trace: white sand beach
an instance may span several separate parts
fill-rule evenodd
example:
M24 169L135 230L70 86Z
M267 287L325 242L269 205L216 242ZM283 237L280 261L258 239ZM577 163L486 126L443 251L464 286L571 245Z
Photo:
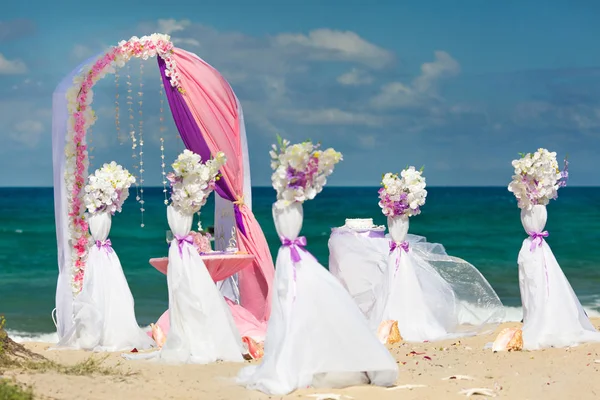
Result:
M492 341L501 329L519 325L515 323L506 323L496 329L495 333L459 340L417 344L400 343L389 348L398 362L400 371L396 388L388 389L368 386L347 388L342 390L300 390L289 395L272 397L237 386L233 379L243 364L220 363L207 365L184 365L172 366L146 361L126 361L117 353L110 353L104 364L116 367L123 373L117 376L73 376L54 373L37 373L13 371L6 372L5 377L14 376L18 381L32 386L36 395L54 399L112 399L116 400L155 399L256 399L278 398L285 399L315 398L348 399L400 399L410 400L466 398L466 394L459 394L463 390L477 388L489 389L498 398L527 400L575 398L579 400L599 398L600 392L598 377L600 370L600 344L588 344L568 349L550 349L532 352L492 353L491 349L484 349L485 344ZM48 351L49 343L26 343L26 347L62 364L74 364L89 357L91 353L82 351ZM593 318L595 327L600 327L600 318ZM492 398L477 394L474 398ZM100 358L107 355L95 354Z

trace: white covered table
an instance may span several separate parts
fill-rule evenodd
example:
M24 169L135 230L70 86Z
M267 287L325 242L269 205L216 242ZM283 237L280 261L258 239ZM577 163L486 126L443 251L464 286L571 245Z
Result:
M371 329L376 330L380 322L384 305L382 299L387 298L387 286L386 275L389 250L389 239L385 237L385 228L377 228L362 230L356 230L343 227L341 228L333 228L328 244L330 253L329 260L329 270L345 287L369 322Z

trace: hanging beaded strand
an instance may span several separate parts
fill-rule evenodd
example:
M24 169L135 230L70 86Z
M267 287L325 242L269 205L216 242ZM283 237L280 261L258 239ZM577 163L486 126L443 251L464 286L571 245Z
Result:
M161 161L161 177L163 186L164 202L165 205L168 205L167 182L165 168L164 141L164 132L166 131L166 127L164 125L164 85L161 77L161 82L159 90L160 106L159 122L160 124L160 139Z
M143 116L143 62L140 61L140 75L139 80L138 103L139 107L138 111L139 117L139 124L138 128L139 134L139 167L140 181L139 200L141 216L141 227L144 228L144 210L145 212L144 203L145 205L144 196L144 179L143 175L144 171L143 150L144 143L143 134L144 123Z
M120 98L119 89L119 73L118 68L115 72L115 125L117 134L117 138L120 145L123 145L124 141L121 135L120 122L120 111L119 96Z
M136 151L137 146L135 134L134 117L132 92L131 73L130 62L127 65L127 101L129 116L129 134L131 139L132 147L132 159L136 160L137 156ZM135 182L136 194L136 200L140 201L139 200L139 191L137 175L136 171L138 168L134 161L133 166L133 172L132 174L136 180Z

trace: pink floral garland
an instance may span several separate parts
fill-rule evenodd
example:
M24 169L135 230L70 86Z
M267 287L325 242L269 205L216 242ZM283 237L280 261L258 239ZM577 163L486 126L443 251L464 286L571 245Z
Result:
M85 138L87 130L95 122L96 116L91 108L92 96L92 89L94 84L110 72L114 72L114 67L121 67L132 58L141 58L145 60L151 57L159 56L164 59L167 67L166 74L170 79L171 85L183 93L183 90L179 83L175 62L171 57L173 50L173 45L168 35L155 34L139 39L133 36L130 40L120 42L117 47L112 48L92 65L86 73L75 78L73 87L67 92L68 106L70 115L65 152L67 158L65 178L67 190L70 196L68 209L70 236L72 247L72 279L73 291L75 295L80 292L82 286L90 237L87 223L84 216L85 208L82 201L84 188L88 173L88 152Z

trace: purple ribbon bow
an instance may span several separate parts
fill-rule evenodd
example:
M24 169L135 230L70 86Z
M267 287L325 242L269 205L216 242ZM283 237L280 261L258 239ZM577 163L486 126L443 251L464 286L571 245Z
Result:
M107 239L103 241L97 240L96 242L96 246L97 246L99 250L103 248L105 249L107 253L111 253L113 252L111 240L109 239Z
M175 235L175 239L177 240L179 251L180 257L183 257L183 247L185 243L187 243L191 245L193 245L193 239L192 235L189 234L185 236L181 235Z
M299 248L303 250L307 243L306 237L302 236L292 240L282 237L281 236L282 245L285 247L290 247L291 257L293 262L296 263L300 261L301 259L298 249Z
M394 241L390 241L390 254L394 252L396 249L401 250L399 249L404 250L405 253L407 253L409 249L409 242L405 241L398 243ZM401 252L396 259L396 267L394 273L394 277L395 277L398 271Z
M409 248L409 243L406 241L399 243L392 241L390 243L390 253L399 248L400 248L405 251L403 252L408 252Z
M540 248L544 240L544 238L548 237L549 235L548 231L544 231L540 233L536 232L530 232L528 233L532 240L531 246L530 247L530 251L533 252L534 251L536 246Z
M293 262L293 287L292 285L293 294L292 305L295 301L296 297L296 282L297 278L296 273L296 265L301 259L298 249L299 248L304 251L306 250L304 248L307 244L307 239L303 236L292 240L282 237L280 238L282 242L282 247L290 247L291 258Z

